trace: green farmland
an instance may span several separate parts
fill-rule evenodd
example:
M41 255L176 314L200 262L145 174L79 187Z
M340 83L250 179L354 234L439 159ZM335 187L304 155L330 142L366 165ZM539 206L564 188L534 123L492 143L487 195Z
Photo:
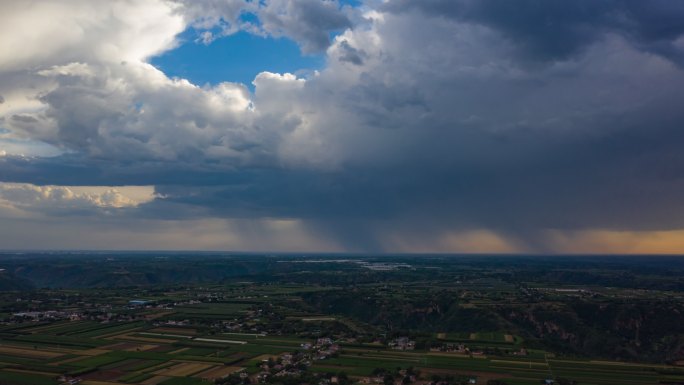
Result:
M226 268L213 257L194 260L125 259L112 261L116 272L133 271L140 266L155 270L158 263L173 271L203 271L215 278L207 281L106 287L52 288L0 292L0 385L46 385L76 383L87 385L137 384L142 385L226 384L323 385L379 384L388 385L541 385L684 385L684 296L678 291L679 275L649 272L630 288L618 286L629 266L591 267L576 271L567 265L552 267L546 262L516 264L502 259L494 265L481 259L455 265L445 258L397 259L396 268L385 260L368 258L361 263L353 259L293 259L274 257L238 260L241 273L232 278L216 278L213 271ZM67 266L75 260L85 266L98 260L65 258L60 263ZM25 259L5 260L5 266L28 263ZM576 283L591 276L593 287Z

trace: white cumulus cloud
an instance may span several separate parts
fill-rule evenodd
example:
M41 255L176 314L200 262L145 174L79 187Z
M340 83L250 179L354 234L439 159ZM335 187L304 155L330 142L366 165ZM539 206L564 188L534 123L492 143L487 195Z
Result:
M100 209L117 209L134 207L154 199L153 187L126 186L107 188L109 187L58 186L50 185L44 186L22 183L0 183L0 199L7 205L26 210L45 210L50 211Z

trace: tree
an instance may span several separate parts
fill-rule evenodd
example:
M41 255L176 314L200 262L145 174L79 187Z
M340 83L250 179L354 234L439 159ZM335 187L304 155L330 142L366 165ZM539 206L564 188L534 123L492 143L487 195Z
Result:
M383 381L384 385L394 385L394 377L390 374L386 374L384 377Z

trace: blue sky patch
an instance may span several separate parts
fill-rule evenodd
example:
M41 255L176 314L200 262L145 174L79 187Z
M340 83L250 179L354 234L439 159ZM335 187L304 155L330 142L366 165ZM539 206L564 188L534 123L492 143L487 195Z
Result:
M232 35L218 39L207 45L196 40L198 33L191 29L180 35L184 43L177 48L151 60L152 64L164 72L167 76L185 78L198 85L215 84L226 81L243 83L253 89L252 82L257 74L264 71L283 73L287 72L301 75L323 67L325 59L323 54L311 55L303 55L295 42L285 38L262 37L242 31Z

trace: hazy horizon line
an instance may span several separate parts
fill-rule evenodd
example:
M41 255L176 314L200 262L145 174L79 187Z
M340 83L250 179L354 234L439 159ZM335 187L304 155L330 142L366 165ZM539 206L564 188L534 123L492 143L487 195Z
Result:
M518 253L494 253L479 252L467 253L459 252L455 253L437 252L348 252L341 251L331 252L322 252L312 251L308 252L286 251L248 251L226 250L189 250L157 249L144 250L136 249L99 249L95 250L83 249L0 249L0 255L19 254L98 254L102 255L117 254L128 254L132 255L147 254L173 254L177 255L192 254L217 255L232 255L285 256L312 257L335 256L362 257L420 256L451 257L684 257L684 254L648 253L544 253L540 252Z

